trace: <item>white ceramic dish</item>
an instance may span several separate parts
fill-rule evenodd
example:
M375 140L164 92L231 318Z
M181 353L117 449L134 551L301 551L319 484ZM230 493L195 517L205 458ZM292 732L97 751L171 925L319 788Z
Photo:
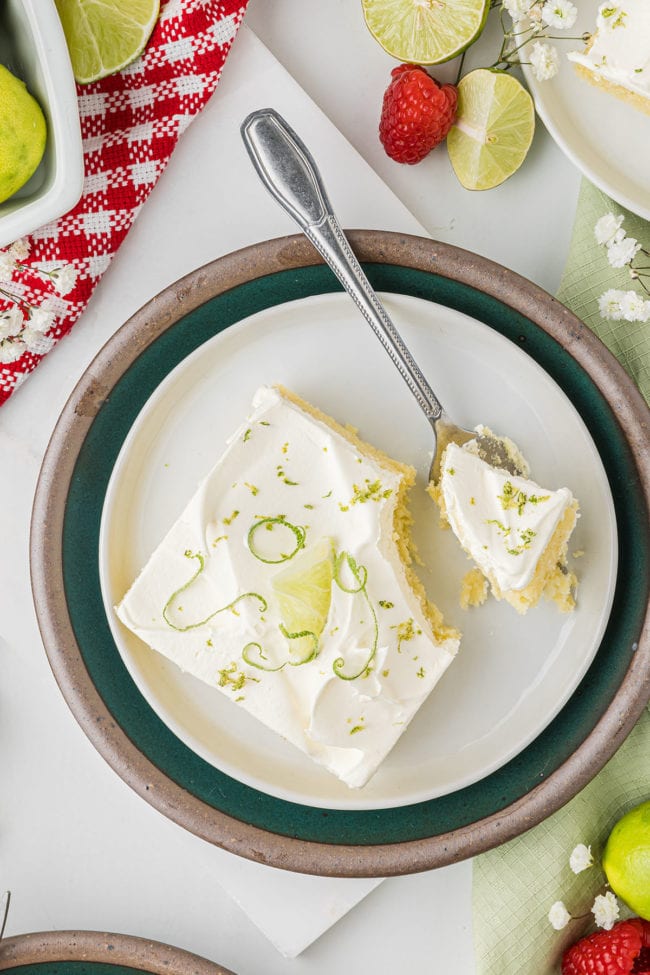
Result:
M9 199L0 204L0 248L61 216L73 207L79 199L83 188L83 154L75 84L63 30L53 0L6 0L0 7L0 62L24 81L42 108L46 118L48 130L45 154L37 170L27 184Z
M175 734L211 764L266 793L314 806L349 809L369 809L405 805L445 794L479 780L509 760L538 735L570 697L595 654L610 611L616 575L617 541L614 510L606 476L591 437L565 394L531 358L492 329L460 313L410 296L385 296L387 304L405 338L454 419L465 426L483 422L515 438L529 458L536 479L550 486L569 485L580 500L582 515L571 546L587 553L576 565L580 578L579 607L567 617L547 603L521 618L508 606L491 601L479 610L463 613L457 603L460 581L469 565L451 533L439 530L437 512L422 488L431 457L432 432L387 357L344 294L327 294L271 308L224 331L183 361L162 383L138 417L117 460L106 497L100 539L100 572L104 603L119 652L144 697ZM422 480L414 494L415 536L427 566L422 579L448 619L465 633L459 655L371 782L362 791L352 791L206 685L180 671L123 628L112 611L203 476L218 458L225 440L241 420L258 385L279 380L338 419L358 426L363 436L395 456L416 465Z
M536 109L554 140L571 161L596 185L620 204L645 219L650 219L650 179L648 175L648 161L650 157L650 117L606 92L595 87L577 75L573 65L566 57L567 52L585 48L581 40L553 40L560 53L560 68L556 78L538 83L528 65L523 68L527 83L534 98ZM565 33L577 36L594 31L600 0L580 0L577 4L579 12L575 27Z

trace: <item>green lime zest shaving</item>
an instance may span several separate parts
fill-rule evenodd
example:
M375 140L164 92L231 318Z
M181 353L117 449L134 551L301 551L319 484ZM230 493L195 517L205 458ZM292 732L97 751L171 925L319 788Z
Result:
M283 669L287 661L285 661L278 666L269 666L261 662L269 660L264 653L261 645L256 642L250 642L242 649L242 658L248 665L268 672L275 672ZM258 659L253 659L253 651L256 651Z
M409 619L391 627L391 629L395 629L397 632L398 641L397 648L398 653L401 653L402 643L410 641L414 639L416 635L420 635L422 631L414 623L414 619L410 618Z
M248 547L252 555L265 564L278 564L287 561L292 558L305 546L306 528L302 526L292 524L282 515L273 517L263 517L253 524L249 530L247 537ZM294 548L288 553L281 553L279 558L272 559L263 557L255 545L255 535L260 528L264 527L271 532L275 524L285 527L291 531L295 538Z
M335 557L334 572L334 580L341 590L349 594L353 594L361 592L365 589L367 578L367 570L365 566L359 565L354 558L347 551L342 551ZM348 568L358 585L350 587L345 585L341 578L341 574L345 564Z
M311 661L317 656L319 648L319 641L318 637L313 631L307 630L292 633L287 631L282 622L279 626L279 628L285 638L290 641L297 640L305 638L309 639L310 648L306 654L298 659L290 659L286 662L293 666L298 666Z
M252 592L248 592L236 597L233 601L210 614L202 620L182 626L178 626L170 619L168 614L175 600L183 593L187 591L204 570L205 566L205 558L202 553L196 553L186 550L184 554L186 558L198 560L198 567L189 580L182 586L173 592L165 604L162 613L163 618L168 625L177 632L185 632L196 629L206 624L216 616L228 610L232 610L242 599L251 598L256 599L260 605L260 612L265 612L268 608L267 601L259 594Z
M219 676L218 687L231 687L235 691L239 691L245 686L248 681L252 681L259 683L258 678L247 675L242 672L238 671L237 664L234 660L229 666L218 671Z
M351 554L343 550L335 557L334 574L334 580L341 590L351 595L362 594L366 602L372 617L373 625L373 640L369 655L362 668L353 674L347 674L343 672L345 665L345 658L339 657L332 663L333 671L340 679L349 681L354 680L368 672L377 650L379 631L377 616L373 605L368 595L366 587L367 581L367 570L365 566L359 565ZM347 585L343 582L341 576L345 565L355 581L357 586Z
M300 666L309 662L317 656L319 647L319 640L315 633L307 630L294 633L288 632L282 623L279 628L286 640L309 639L309 647L306 653L299 658L289 658L276 666L267 665L268 658L264 652L262 646L256 642L250 642L242 649L242 657L249 666L268 672L277 672L282 670L287 664L291 666Z

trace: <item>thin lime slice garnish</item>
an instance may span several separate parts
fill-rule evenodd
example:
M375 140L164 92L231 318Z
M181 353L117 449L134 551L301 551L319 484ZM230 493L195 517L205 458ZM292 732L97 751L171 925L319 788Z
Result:
M271 583L280 609L285 635L290 641L292 656L302 657L315 654L311 634L318 640L323 631L330 609L334 562L332 539L324 538L298 557L291 567L276 575Z
M534 105L531 97L517 79L503 72L479 68L465 76L458 85L459 96L456 122L447 136L447 145L450 161L461 184L470 190L485 190L499 185L519 168L527 154L534 134L535 122Z
M413 64L438 64L451 59L459 54L475 41L483 29L490 7L490 0L362 0L363 12L369 31L388 53L399 60Z
M143 51L152 33L159 14L159 0L55 0L67 42L74 74L78 83L87 84L119 71L137 58Z

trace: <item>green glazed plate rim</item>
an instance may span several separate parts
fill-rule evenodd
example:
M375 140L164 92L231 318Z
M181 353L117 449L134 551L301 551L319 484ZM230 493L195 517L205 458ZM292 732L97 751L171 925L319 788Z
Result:
M145 972L154 975L234 975L230 971L217 964L182 949L134 936L102 932L62 930L64 931L39 932L5 938L0 943L0 971L12 970L18 975L49 975L55 965L57 975L131 975L135 972Z
M521 345L565 390L589 427L609 476L619 527L619 576L610 622L594 662L568 704L534 742L505 766L465 790L412 806L370 811L323 810L295 804L260 793L211 767L175 738L139 694L114 647L103 608L97 573L97 541L104 494L118 449L147 397L178 362L219 330L265 308L309 295L341 290L306 240L299 236L268 241L223 257L176 282L137 312L103 348L77 385L60 417L44 459L34 503L31 546L32 583L39 624L50 663L65 699L91 741L118 774L159 811L206 840L250 859L304 873L339 876L385 876L429 869L482 852L531 828L574 796L601 768L630 731L650 697L650 638L648 632L650 468L647 407L630 377L588 328L546 292L510 271L469 252L421 238L375 231L352 231L349 236L376 289L416 295L467 312Z

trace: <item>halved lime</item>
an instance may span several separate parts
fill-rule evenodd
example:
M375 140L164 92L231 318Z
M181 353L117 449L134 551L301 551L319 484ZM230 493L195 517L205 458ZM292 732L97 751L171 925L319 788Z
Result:
M334 560L334 551L331 539L324 538L293 560L291 567L281 572L273 579L272 584L278 602L283 623L287 633L312 633L317 638L321 636L330 610Z
M388 53L399 60L415 64L438 64L454 58L475 41L483 29L490 7L490 0L362 0L363 13L370 32Z
M499 185L520 167L531 145L535 126L534 104L530 95L517 79L503 72L479 68L467 74L460 82L456 123L447 136L448 153L455 172L462 185L471 190L485 190Z
M155 26L159 12L159 0L55 0L67 42L74 74L78 83L87 84L119 71L137 58L143 51Z
M602 860L603 867L612 890L637 914L646 920L650 920L650 799L629 811L614 827L607 841Z

